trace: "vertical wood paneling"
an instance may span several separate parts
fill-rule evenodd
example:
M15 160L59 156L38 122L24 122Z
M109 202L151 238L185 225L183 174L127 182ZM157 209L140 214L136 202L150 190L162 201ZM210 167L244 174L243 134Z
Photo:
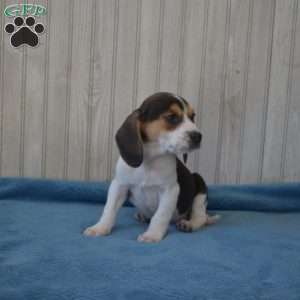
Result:
M90 178L91 154L92 146L92 142L91 137L93 125L93 102L94 98L93 97L95 84L94 80L95 72L95 66L94 61L95 63L96 35L96 26L97 8L97 4L96 0L94 0L91 15L91 23L89 53L89 67L88 80L87 101L86 116L87 124L86 128L85 151L84 149L85 155L85 164L84 168L85 172L85 177L88 181Z
M299 0L213 0L195 0L191 1L173 0L85 0L32 0L48 7L48 15L37 19L45 24L46 31L40 38L40 46L35 48L24 46L14 49L9 45L9 37L3 30L4 23L14 19L3 17L4 6L16 2L9 0L0 2L0 176L42 176L59 178L103 180L112 178L118 153L114 139L114 134L127 115L149 95L158 90L179 93L191 103L197 114L196 121L203 134L203 147L189 157L189 167L200 172L208 183L218 182L223 183L289 180L294 181L300 180L300 135L300 103L299 99L300 65L300 13Z
M230 5L229 1L218 0L220 1L209 1L207 32L207 45L204 78L203 91L201 91L203 99L202 98L201 119L201 130L203 134L203 141L202 146L199 152L199 162L198 169L203 175L206 180L210 183L215 182L215 172L217 165L217 154L219 129L218 124L221 112L221 103L223 96L222 91L222 87L224 79L224 59L226 55L228 39L228 30L230 10Z
M25 116L24 125L24 152L23 156L24 170L24 176L37 177L42 175L42 159L43 127L43 108L44 84L45 83L44 79L46 52L46 41L48 30L47 18L43 16L36 18L36 23L41 22L45 25L45 32L40 37L39 42L39 46L33 50L27 49L27 64L25 77L26 77L25 101L24 118ZM47 6L47 0L41 1L34 1L31 3L38 3Z
M160 0L152 0L154 1L143 0L141 3L141 21L139 57L138 82L137 100L139 105L146 97L155 92L156 69L157 65L158 57L157 58L158 50L159 24L160 10Z
M22 85L23 63L23 56L24 54L23 47L16 48L12 48L10 44L10 37L5 32L4 41L4 46L1 51L3 51L3 85L2 98L3 104L2 118L3 116L2 124L3 128L1 161L2 167L2 173L6 176L15 176L20 175L20 156L21 124ZM15 3L15 1L9 0L5 2L5 6ZM5 18L6 23L13 21L13 18Z
M287 96L290 60L290 53L294 0L287 0L285 1L277 1L276 6L272 54L270 81L270 85L266 128L264 151L263 172L262 170L263 181L279 181L281 178L281 160L284 138L284 127L287 104Z
M253 17L252 24L251 45L249 52L249 58L248 79L246 95L245 112L244 135L242 141L240 172L240 182L255 182L259 181L259 171L262 161L261 155L262 145L264 137L263 133L264 127L264 115L266 111L268 84L268 77L270 66L273 24L274 20L275 4L274 0L265 1L255 0L253 3Z
M180 25L179 48L178 67L177 91L177 95L182 95L183 75L183 61L184 57L185 39L186 22L187 14L187 10L188 2L186 1L181 1L181 6L180 21L179 19Z
M183 37L181 38L182 50L179 69L178 90L178 94L182 95L193 107L196 113L196 122L200 128L203 97L203 89L204 73L206 58L206 47L208 11L209 1L187 1L187 5L184 18L183 19L184 24L182 26ZM189 154L188 165L191 169L196 169L197 163L195 165L195 157L199 157L199 153L197 150L197 153Z
M165 12L165 0L160 0L159 13L158 31L157 42L157 55L156 70L155 87L156 91L159 91L160 89L160 80L161 70L162 50L163 28L164 24Z
M284 171L283 176L286 181L300 181L300 133L299 135L300 129L300 80L300 4L298 0L294 9L297 13L295 16L294 25L292 38L295 42L290 46L293 47L293 56L290 61L291 65L290 89L289 96L290 105L289 114L287 117L288 122L287 126L286 141L286 150L284 160Z
M137 12L138 6L136 0L131 1L120 1L119 6L119 16L118 39L118 44L116 62L116 75L115 92L114 103L115 101L114 111L112 116L113 120L113 128L112 133L113 135L111 141L114 141L113 136L125 118L133 109L134 85L134 72L135 52L136 48L135 46L137 34L136 35L137 27ZM111 174L113 172L117 158L119 153L114 143L112 151L110 170Z
M70 121L71 99L71 80L72 80L71 76L72 72L73 40L74 7L74 1L69 1L68 24L68 35L67 56L67 60L66 79L67 77L66 86L66 111L65 116L64 139L64 152L63 177L68 178L69 155L70 137Z
M92 35L92 27L94 8L94 1L89 1L85 2L78 0L74 1L74 16L80 15L80 18L73 22L72 53L71 59L72 65L69 81L70 118L68 144L68 164L66 165L68 178L77 179L84 179L85 175L87 138L88 109L90 78L90 50L94 42Z
M285 168L286 160L287 138L287 134L289 122L289 118L291 99L292 78L293 74L293 68L296 36L295 37L296 31L297 17L298 1L296 0L294 2L293 15L292 22L291 35L290 50L289 61L288 80L287 87L286 104L284 120L283 137L282 149L281 156L281 166L280 173L281 179L283 179Z
M23 48L22 51L22 59L21 90L21 94L20 101L21 99L20 108L20 128L19 157L19 174L20 176L24 176L24 157L25 135L25 127L26 113L25 109L26 103L26 87L27 79L26 75L27 71L27 48Z
M88 175L90 179L108 179L108 175L109 159L111 156L110 150L114 142L113 138L110 135L110 124L112 124L112 112L114 97L114 88L116 61L116 55L118 31L118 1L104 0L100 1L96 1L96 7L94 51L94 59L92 63L93 73L93 89L91 105L92 114L91 131L90 140L91 144L89 166L89 173Z
M52 14L51 5L51 1L47 1L47 22L46 26L47 26L45 41L45 60L43 65L44 69L43 83L43 94L42 117L42 121L43 119L42 128L42 154L41 171L42 177L46 177L46 165L47 145L47 137L48 115L48 104L49 92L48 94L49 87L48 83L49 77L49 60L50 56L49 51L50 51L49 47L51 31L51 12Z
M28 53L28 48L26 47L22 47L22 54L23 52L22 59L22 63L21 96L20 118L20 134L19 165L19 174L20 176L24 176L25 170L25 146L26 120L27 114L26 110L27 102L27 79ZM24 0L23 3L28 3L28 1Z
M161 44L162 42L160 69L159 68L160 76L159 85L158 89L162 91L167 91L176 93L178 88L179 57L180 53L180 39L181 23L180 21L182 17L182 1L178 0L165 0L164 15L162 27L162 35Z
M247 30L246 43L244 62L244 70L242 86L241 103L241 111L240 134L239 138L238 151L239 149L237 160L238 160L237 165L237 170L236 181L238 184L241 180L241 170L243 150L243 145L245 132L246 116L246 103L248 87L249 67L250 57L250 53L252 45L251 43L252 39L251 39L253 27L253 18L254 2L250 0L249 5L249 10Z
M132 109L136 109L138 102L138 96L139 76L139 69L140 57L141 37L141 21L142 1L140 0L138 1L137 2L137 6L136 29L135 46L134 63L134 67L133 88L133 92Z
M228 53L226 67L225 92L222 125L221 123L222 130L220 160L220 166L218 180L223 183L236 182L238 169L239 168L238 161L240 146L240 138L243 121L242 119L243 115L244 80L244 78L247 74L247 65L246 61L247 53L247 39L249 28L249 13L250 1L236 1L232 0L231 4L229 34Z
M65 128L66 124L67 104L68 61L69 47L68 49L70 35L69 32L69 12L69 1L51 0L51 12L49 51L49 66L48 89L48 103L47 126L46 153L46 176L60 178L64 177L65 141L66 135Z

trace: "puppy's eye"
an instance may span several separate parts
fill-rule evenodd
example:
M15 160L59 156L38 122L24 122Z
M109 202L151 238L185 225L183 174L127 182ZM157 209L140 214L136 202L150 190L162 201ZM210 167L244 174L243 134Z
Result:
M194 113L190 116L190 119L193 123L195 120L195 113Z
M173 125L176 125L180 123L181 121L181 117L176 114L168 114L170 115L166 115L165 118L167 122Z

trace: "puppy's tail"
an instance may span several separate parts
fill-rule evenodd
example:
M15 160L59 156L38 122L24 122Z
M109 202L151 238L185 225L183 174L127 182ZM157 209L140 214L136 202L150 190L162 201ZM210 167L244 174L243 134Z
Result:
M208 215L207 213L207 219L205 224L207 225L211 225L216 223L221 217L221 216L217 214L213 215Z

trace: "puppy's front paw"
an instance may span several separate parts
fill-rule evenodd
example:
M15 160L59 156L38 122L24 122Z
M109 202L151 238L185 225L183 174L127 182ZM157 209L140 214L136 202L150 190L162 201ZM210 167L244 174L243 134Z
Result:
M111 233L111 228L108 227L104 225L96 225L86 228L83 234L87 236L103 236L107 235Z
M140 242L149 243L156 243L162 240L163 237L160 235L155 234L147 232L144 233L139 235L137 240Z

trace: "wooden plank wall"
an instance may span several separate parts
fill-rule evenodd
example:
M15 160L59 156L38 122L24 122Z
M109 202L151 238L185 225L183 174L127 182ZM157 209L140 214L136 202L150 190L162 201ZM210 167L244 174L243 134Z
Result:
M91 180L105 180L113 177L114 167L118 154L113 137L124 118L151 93L161 90L178 93L189 100L197 112L197 122L204 136L202 149L189 157L189 166L203 174L209 183L244 183L290 181L300 181L300 0L86 0L31 0L43 4L48 8L48 15L40 18L47 30L40 38L40 45L36 48L21 47L14 50L10 45L8 36L4 31L5 24L11 20L2 14L4 7L17 1L0 0L0 176L23 176Z

